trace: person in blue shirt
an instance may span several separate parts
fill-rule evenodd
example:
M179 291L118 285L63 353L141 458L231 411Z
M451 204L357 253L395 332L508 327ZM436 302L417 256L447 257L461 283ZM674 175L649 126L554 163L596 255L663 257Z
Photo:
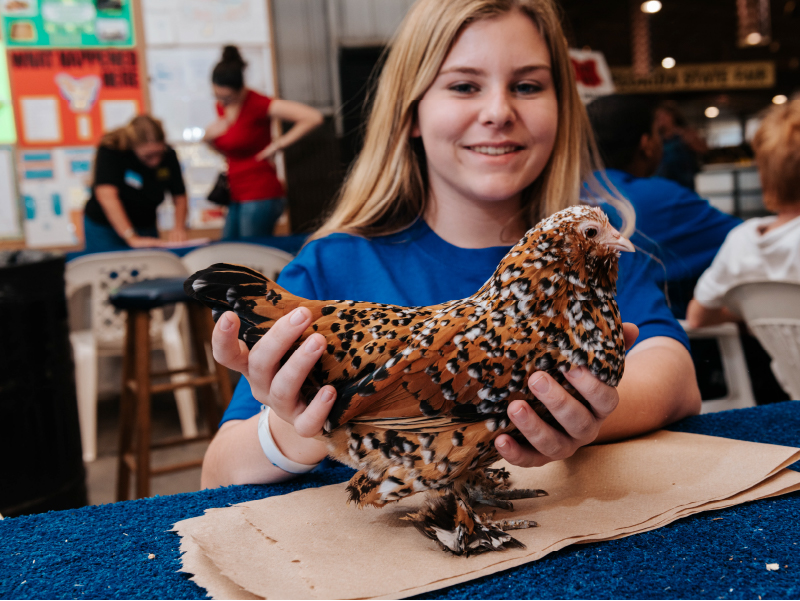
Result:
M692 190L670 180L655 176L662 154L662 142L655 124L654 107L646 98L628 95L611 95L596 99L587 108L597 144L606 167L605 175L613 188L629 200L636 213L636 232L631 239L637 247L653 254L662 263L658 280L665 282L671 308L676 317L683 319L698 278L710 265L727 235L741 220L716 209Z
M579 96L556 6L550 0L417 0L394 38L377 88L361 152L328 219L280 276L279 283L295 294L314 299L336 298L415 305L433 304L471 295L486 281L509 248L542 217L579 202L583 183L589 181L593 202L606 202L621 214L624 234L632 225L630 205L606 192L592 174L599 164L591 152L591 130ZM630 350L621 384L613 389L580 368L571 370L566 377L591 405L587 409L545 372L535 372L527 383L564 429L549 427L523 400L509 402L508 415L529 443L524 445L503 434L494 441L501 456L517 466L536 466L568 457L583 445L638 435L700 411L700 399L684 332L671 315L655 278L654 265L645 253L622 257L617 298L625 324L625 338ZM283 361L291 346L311 324L311 312L300 307L277 321L251 351L237 338L239 319L231 312L220 317L213 333L213 354L221 364L244 374L204 460L202 487L279 481L314 468L326 455L324 443L316 439L337 395L334 387L324 386L312 400L300 397L299 388L324 350L324 336L315 333Z

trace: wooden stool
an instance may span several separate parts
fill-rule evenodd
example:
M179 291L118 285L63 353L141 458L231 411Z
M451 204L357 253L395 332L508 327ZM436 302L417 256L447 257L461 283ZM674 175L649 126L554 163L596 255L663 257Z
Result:
M230 400L232 391L227 369L216 363L207 351L214 325L210 310L185 295L183 288L184 278L164 278L144 281L124 286L109 297L114 306L127 312L126 335L123 359L123 376L120 413L117 501L128 499L131 472L135 474L137 498L150 496L150 477L203 465L201 459L157 468L150 468L150 450L209 440L216 433L222 410ZM188 311L196 364L188 368L161 372L150 372L150 310L184 302ZM151 395L188 386L197 388L205 413L209 434L190 438L178 437L151 444ZM193 374L187 379L178 383L151 384L151 379L180 373Z

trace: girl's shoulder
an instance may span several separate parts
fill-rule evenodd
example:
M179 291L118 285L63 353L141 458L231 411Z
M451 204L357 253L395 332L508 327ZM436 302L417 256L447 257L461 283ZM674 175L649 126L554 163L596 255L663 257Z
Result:
M272 98L252 89L248 88L247 96L245 102L248 106L260 111L261 110L267 110L273 99Z

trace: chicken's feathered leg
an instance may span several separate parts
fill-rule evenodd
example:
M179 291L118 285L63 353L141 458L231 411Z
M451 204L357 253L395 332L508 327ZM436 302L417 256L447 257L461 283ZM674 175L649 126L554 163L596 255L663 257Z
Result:
M537 526L536 522L525 520L511 520L493 521L489 515L476 513L463 493L451 489L437 493L432 493L427 502L419 511L410 514L403 519L409 520L425 536L435 541L445 550L457 555L468 555L513 548L525 548L525 545L505 532L506 529L523 529Z

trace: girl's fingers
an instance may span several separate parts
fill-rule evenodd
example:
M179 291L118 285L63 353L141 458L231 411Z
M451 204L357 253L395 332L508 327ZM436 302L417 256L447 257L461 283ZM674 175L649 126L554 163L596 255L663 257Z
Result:
M269 389L269 404L281 418L290 423L295 424L298 417L308 410L305 403L300 398L300 391L301 387L325 349L325 338L320 333L315 333L307 338L299 348L294 352L280 369L272 380ZM317 434L316 429L311 435ZM251 361L251 372L253 371Z
M541 401L570 437L580 444L584 444L594 439L599 431L599 418L570 394L548 374L541 372L535 372L529 380L529 385L536 398ZM585 389L588 385L584 380L600 383L588 373L584 376L584 368L572 369L573 375L567 377L574 386L574 380L582 382ZM562 458L570 455L559 449L553 449L557 453L553 455L551 449L542 448L534 443L538 450L548 456ZM549 441L552 446L556 445L555 436L550 436ZM598 396L597 392L593 390L594 396ZM585 391L580 389L581 393L585 395Z
M619 394L615 388L602 382L597 378L591 375L587 369L583 368L569 370L566 375L567 379L584 398L589 402L595 417L601 421L605 420L613 411L617 407L619 400ZM580 406L585 409L582 403Z
M531 445L538 454L547 458L547 461L569 457L574 452L575 442L567 436L545 422L526 401L518 400L509 404L508 413L510 419ZM526 450L521 447L526 462L535 461L538 457L537 453L523 452Z
M336 389L332 386L328 385L321 388L305 410L295 418L294 425L295 429L300 436L305 437L312 437L320 434L336 399Z
M495 445L498 451L503 458L510 463L522 467L540 467L552 461L552 459L545 456L534 448L527 445L521 445L510 436L504 433L495 440Z
M272 394L273 379L280 368L281 360L296 342L311 322L311 313L307 308L299 307L279 319L259 341L253 346L249 356L249 375L248 379L256 399L264 402L268 395Z
M239 319L235 313L229 311L223 314L218 320L212 334L212 351L215 360L222 365L240 373L249 380L248 367L249 350L244 342L238 339Z

